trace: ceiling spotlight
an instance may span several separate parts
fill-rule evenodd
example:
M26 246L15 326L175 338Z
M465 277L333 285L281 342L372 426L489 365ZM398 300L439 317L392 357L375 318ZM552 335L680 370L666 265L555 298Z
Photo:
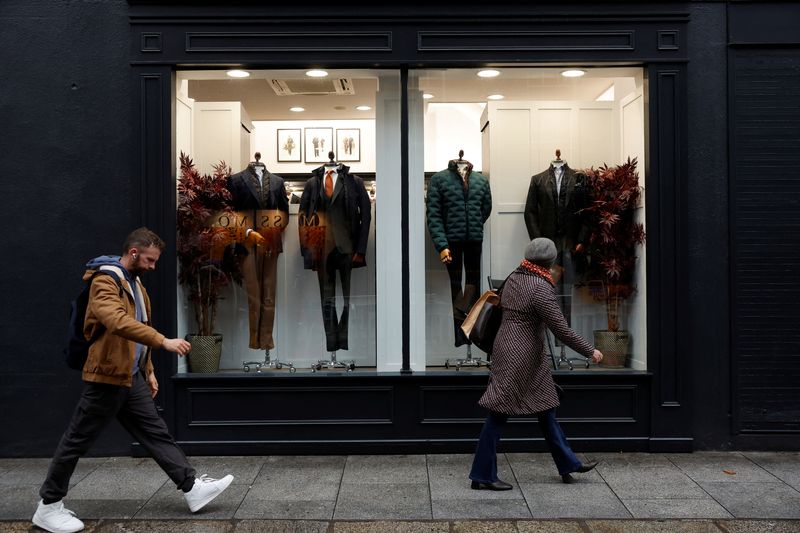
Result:
M576 77L580 77L584 75L585 75L586 71L581 69L568 69L570 70L565 70L560 73L564 77L572 78Z
M434 98L434 95L429 93L425 93L422 95L423 99L430 99Z
M504 95L500 94L492 94L487 97L487 99L492 100L500 100L504 99Z
M372 109L370 106L364 105L360 105L355 107L355 109L361 111L368 111Z
M229 70L226 72L227 76L234 78L245 78L250 76L250 73L248 71L237 69L232 69L234 70Z
M500 75L500 71L492 69L485 69L478 72L477 76L484 78L491 78L496 77Z
M316 70L310 70L306 72L306 76L318 78L326 77L328 76L328 72L327 71L315 69Z
M297 106L296 107L292 107L288 109L292 112L304 112L305 110L305 108Z

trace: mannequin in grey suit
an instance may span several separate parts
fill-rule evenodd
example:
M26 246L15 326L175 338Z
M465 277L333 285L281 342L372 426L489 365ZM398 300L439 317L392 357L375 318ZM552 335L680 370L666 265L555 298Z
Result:
M531 177L524 213L524 219L530 240L541 237L550 238L556 245L558 254L554 265L558 279L556 286L559 302L568 324L571 324L571 295L576 273L576 263L584 260L585 243L588 236L588 230L579 211L586 206L585 176L572 170L566 162L560 159L560 150L556 150L556 158L546 170Z

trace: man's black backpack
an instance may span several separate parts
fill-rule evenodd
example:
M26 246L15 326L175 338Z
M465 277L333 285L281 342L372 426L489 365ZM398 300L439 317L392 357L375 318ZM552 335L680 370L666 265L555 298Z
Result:
M84 287L75 300L71 301L71 308L69 322L68 342L63 352L68 367L77 370L82 370L88 356L89 347L95 339L87 340L84 335L84 321L90 293L91 283L98 275L108 275L115 279L122 296L123 292L122 283L117 273L111 270L97 270L92 275L90 279L86 281Z

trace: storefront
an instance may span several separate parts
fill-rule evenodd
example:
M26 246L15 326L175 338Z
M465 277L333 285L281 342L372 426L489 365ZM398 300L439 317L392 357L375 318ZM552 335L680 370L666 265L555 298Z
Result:
M9 201L27 216L34 197L49 213L4 237L15 250L25 243L26 264L38 264L57 288L46 295L15 273L9 295L18 305L10 324L6 424L24 436L0 448L2 455L48 455L80 385L59 373L38 353L60 351L61 315L46 316L47 326L22 320L71 297L84 260L131 228L144 224L166 238L168 249L147 281L158 329L174 335L221 334L219 360L200 358L200 347L186 360L160 354L155 359L161 391L155 400L178 441L190 454L471 452L485 414L476 404L488 381L487 354L463 341L458 327L475 296L499 283L519 264L528 239L548 226L560 228L559 301L573 328L591 340L614 321L627 340L619 366L591 365L557 342L551 348L555 380L566 390L558 416L576 450L684 451L743 447L796 448L797 415L796 268L797 130L797 7L789 3L714 2L532 3L453 7L445 4L260 6L252 2L173 4L132 1L57 8L51 25L66 20L52 39L70 52L70 61L50 63L47 74L32 64L55 53L49 44L38 41L15 56L22 73L9 81L10 94L30 98L20 81L33 77L52 105L19 107L10 114L39 136L11 135L9 153L54 154L65 180L17 180ZM614 213L597 213L597 172L637 174L626 212L628 248L614 263L600 261L598 238ZM535 418L513 420L503 445L510 451L545 451ZM36 27L37 9L18 5L4 22L26 34ZM115 433L96 452L128 453L130 439ZM542 208L543 197L562 201L560 214ZM612 284L602 274L604 264L624 273ZM45 420L32 396L53 407ZM25 176L38 160L15 171Z
M252 183L229 201L234 214L207 222L229 236L214 270L193 272L219 283L213 331L222 335L219 370L199 373L200 362L167 362L159 369L172 385L164 406L179 442L193 453L319 452L470 450L484 414L476 403L487 381L486 354L464 342L458 325L478 294L503 280L520 262L525 245L547 225L562 227L560 302L574 328L591 340L594 330L606 330L608 289L575 244L601 229L580 210L589 207L589 182L583 171L635 161L642 193L631 214L646 232L646 243L634 249L619 321L631 340L625 358L615 367L589 365L575 353L555 342L552 352L558 380L567 392L559 415L575 445L583 449L691 450L681 363L676 306L686 297L676 282L681 270L682 225L664 222L680 218L685 206L687 14L655 5L633 16L625 10L586 11L566 17L540 8L514 7L501 16L484 10L445 16L445 7L411 17L388 9L362 14L233 8L230 15L132 6L133 65L141 97L141 152L151 226L164 235L175 234L174 209L187 193L175 184L190 170L179 154L189 155L197 173L214 175L214 164L226 163L233 180ZM161 292L177 296L163 301L159 315L175 317L174 327L182 335L198 332L197 308L208 314L208 293L191 300L192 272L162 267ZM341 235L316 207L325 168L335 169L347 201L358 206L359 236ZM272 203L244 209L245 197L265 174L273 187L282 177L289 213ZM566 215L540 209L538 196L552 193L546 178L551 169L563 177ZM515 423L509 446L524 449L542 447L534 419ZM256 245L248 235L257 231L279 246ZM335 40L318 38L316 28L334 28ZM470 214L463 222L454 216L461 200ZM288 221L275 226L268 222L276 212ZM466 193L453 195L452 183L460 183ZM449 251L455 260L445 265L440 255ZM468 162L472 172L453 179Z

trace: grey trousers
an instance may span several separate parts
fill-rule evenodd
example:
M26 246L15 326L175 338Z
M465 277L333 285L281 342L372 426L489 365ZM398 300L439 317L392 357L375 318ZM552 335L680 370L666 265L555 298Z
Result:
M67 493L70 479L79 459L86 453L114 416L134 438L145 447L158 464L178 487L196 474L185 455L172 438L163 419L159 416L142 372L136 372L131 388L105 384L87 382L67 428L60 441L51 462L47 476L40 490L40 495L46 504L60 501Z

